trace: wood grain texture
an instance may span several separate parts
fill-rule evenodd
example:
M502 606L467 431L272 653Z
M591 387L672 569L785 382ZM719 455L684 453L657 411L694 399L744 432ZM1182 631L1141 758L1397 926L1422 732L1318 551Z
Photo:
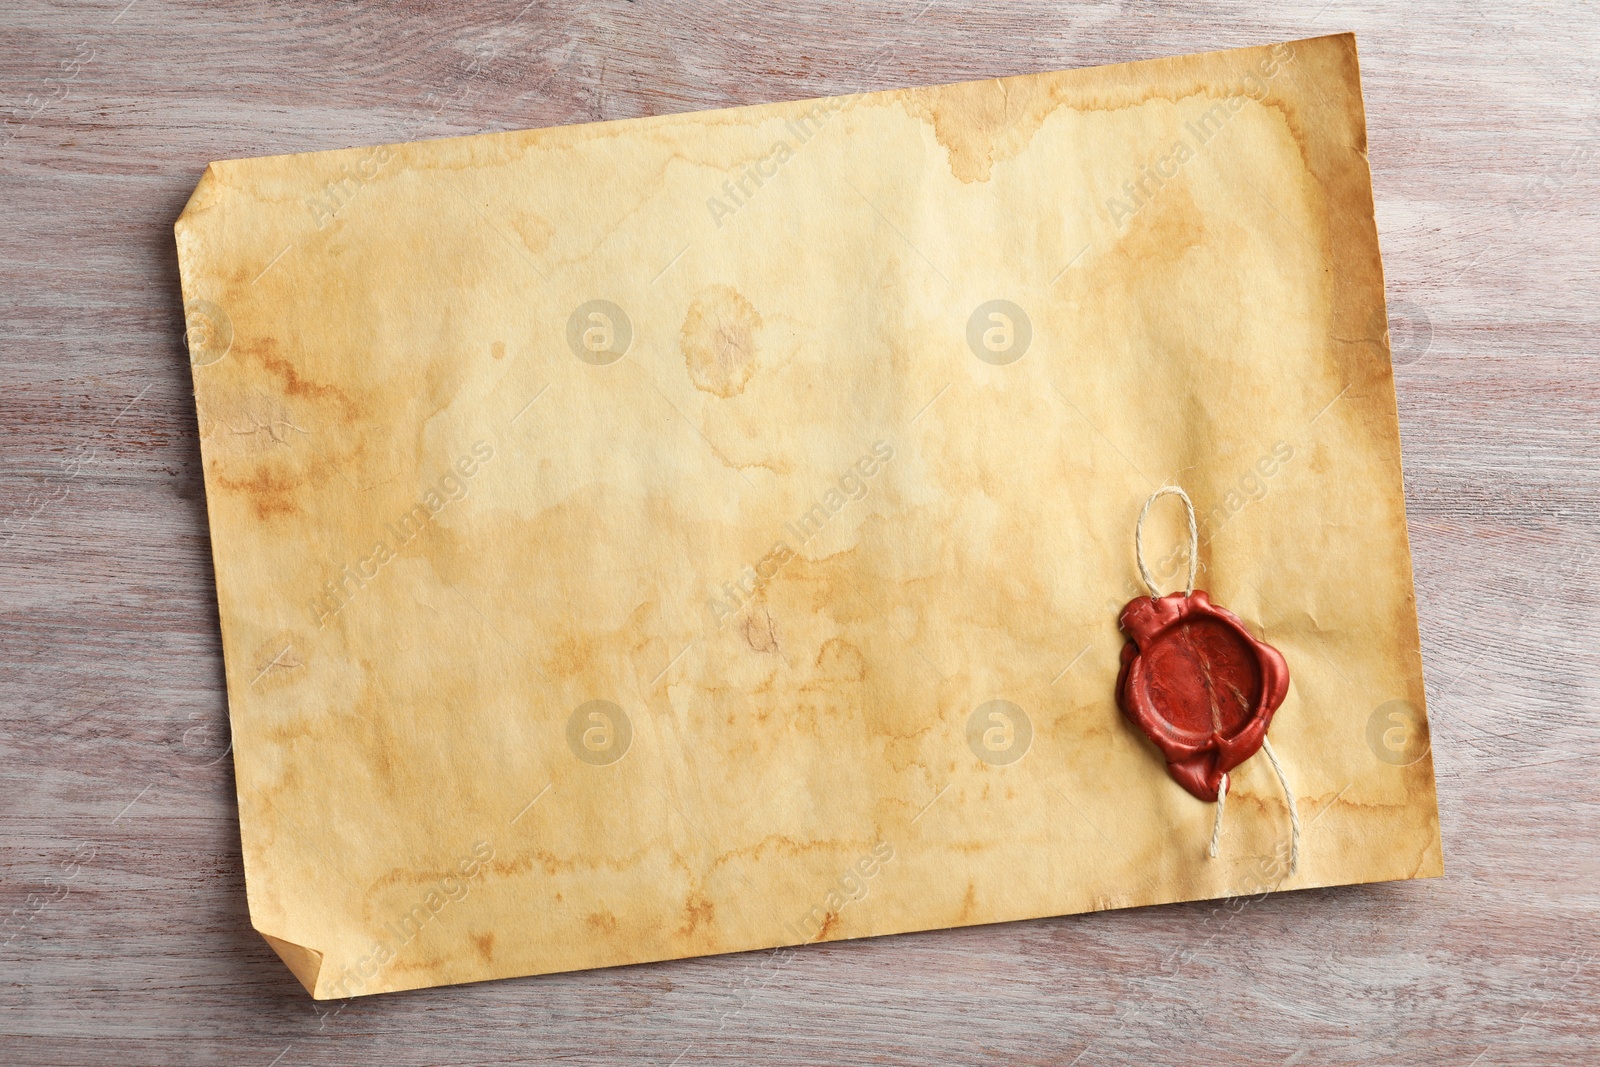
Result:
M0 918L0 1060L24 1064L845 1063L1581 1063L1600 1042L1599 784L1600 622L1600 361L1595 297L1600 286L1600 15L1582 3L1032 3L823 0L783 11L748 3L317 4L310 0L23 2L7 5L0 51L0 443ZM1391 302L1409 507L1447 865L1443 881L1323 890L816 946L774 968L758 953L316 1004L247 925L205 513L171 225L208 160L633 116L1089 65L1344 31L1360 37L1377 208Z

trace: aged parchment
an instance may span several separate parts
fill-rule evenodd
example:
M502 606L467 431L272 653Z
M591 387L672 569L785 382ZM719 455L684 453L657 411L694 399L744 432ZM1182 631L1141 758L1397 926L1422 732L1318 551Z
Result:
M177 226L226 661L251 921L317 998L1289 888L1438 875L1442 866L1406 533L1394 398L1354 40L1343 36L1166 60L854 97L211 165ZM1137 592L1132 523L1149 491L1175 480L1202 510L1200 584L1286 655L1293 681L1270 734L1298 796L1306 843L1299 873L1286 877L1287 812L1276 780L1260 756L1236 771L1220 858L1205 857L1213 810L1184 792L1114 706L1119 610ZM1181 519L1173 508L1148 533L1169 588L1182 583Z

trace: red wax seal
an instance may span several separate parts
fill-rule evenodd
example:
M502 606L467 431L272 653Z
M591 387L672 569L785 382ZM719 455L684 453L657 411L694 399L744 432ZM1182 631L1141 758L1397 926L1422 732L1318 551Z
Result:
M1116 696L1123 713L1163 752L1171 776L1201 801L1216 801L1224 775L1260 750L1273 715L1286 697L1289 680L1287 664L1279 651L1253 637L1236 615L1211 603L1205 591L1159 597L1139 596L1124 607L1118 623L1129 639L1122 653Z

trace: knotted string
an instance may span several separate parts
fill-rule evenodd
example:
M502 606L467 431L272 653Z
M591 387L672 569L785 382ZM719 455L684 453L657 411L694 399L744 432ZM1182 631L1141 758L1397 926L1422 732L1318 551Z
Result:
M1189 537L1188 572L1185 596L1193 595L1198 563L1198 535L1195 509L1189 496L1181 487L1169 485L1159 488L1148 497L1140 512L1135 531L1136 562L1142 579L1152 599L1159 599L1161 593L1145 562L1142 541L1143 528L1151 505L1159 498L1166 495L1178 496L1185 508ZM1295 797L1282 766L1268 740L1264 735L1262 746L1284 792L1291 825L1290 875L1297 873L1301 839L1301 827ZM1209 858L1217 858L1223 827L1225 801L1230 785L1230 775L1224 774L1218 791L1213 828L1208 850Z

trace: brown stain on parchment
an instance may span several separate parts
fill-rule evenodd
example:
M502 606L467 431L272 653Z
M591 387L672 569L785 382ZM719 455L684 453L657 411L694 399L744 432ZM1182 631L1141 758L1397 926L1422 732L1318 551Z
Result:
M306 675L311 650L315 647L315 643L302 634L287 630L281 630L256 645L254 653L246 663L251 675L250 687L254 692L267 693L303 679Z
M281 395L319 403L321 412L340 418L345 423L353 422L359 413L357 406L344 391L334 386L303 376L292 361L281 353L277 340L271 336L254 340L244 339L236 341L234 348L241 360L253 359L279 381ZM338 408L337 413L326 407L327 402Z
M836 856L846 853L854 855L871 848L872 841L865 837L846 839L833 838L797 839L788 835L774 833L750 844L724 849L712 861L707 869L712 872L733 861L762 860L770 854L788 860L811 856Z
M220 488L245 495L257 519L263 520L296 514L300 509L295 495L300 483L299 478L276 463L264 464L248 475L240 478L230 478L219 470L212 472L216 485Z
M702 291L691 304L680 332L680 344L691 380L698 389L726 399L743 391L757 367L756 333L762 327L762 319L752 304L734 288L718 283Z
M866 678L867 662L859 647L842 638L834 637L825 641L818 650L814 663L816 670L815 683L835 685L841 682L861 682Z
M940 145L946 149L951 173L964 184L989 181L995 164L1015 157L1026 147L1049 114L1062 104L1066 88L1058 81L1045 78L1014 78L972 82L906 92L902 100L911 113L929 122Z
M740 621L741 633L745 641L753 651L765 653L776 653L779 648L773 620L769 610L764 605L756 604Z
M555 227L546 219L530 212L515 212L510 217L511 226L529 252L538 255L547 249L555 233Z
M427 363L424 386L427 409L426 416L421 423L421 429L425 431L428 420L448 408L473 371L474 367L472 361L464 356L460 358L439 358ZM418 443L419 467L426 452L423 448L424 439L419 432Z
M956 925L963 925L969 923L977 912L976 884L969 880L963 897L960 911L956 921Z
M495 937L494 932L488 932L481 934L471 935L471 939L479 955L486 961L492 960Z
M1115 246L1103 261L1105 270L1116 274L1119 281L1131 289L1140 279L1160 278L1164 269L1178 262L1190 250L1200 246L1206 239L1205 219L1186 184L1179 179L1164 187L1129 219Z
M715 906L713 901L700 892L692 892L684 904L684 921L677 931L678 935L685 938L693 938L702 927L708 927L714 922Z
M635 869L651 851L653 846L645 845L631 851L602 856L586 851L569 855L563 855L549 849L532 847L519 848L514 856L507 858L497 857L483 863L483 869L502 879L517 877L534 870L542 871L546 877L568 873L601 871L617 873Z

